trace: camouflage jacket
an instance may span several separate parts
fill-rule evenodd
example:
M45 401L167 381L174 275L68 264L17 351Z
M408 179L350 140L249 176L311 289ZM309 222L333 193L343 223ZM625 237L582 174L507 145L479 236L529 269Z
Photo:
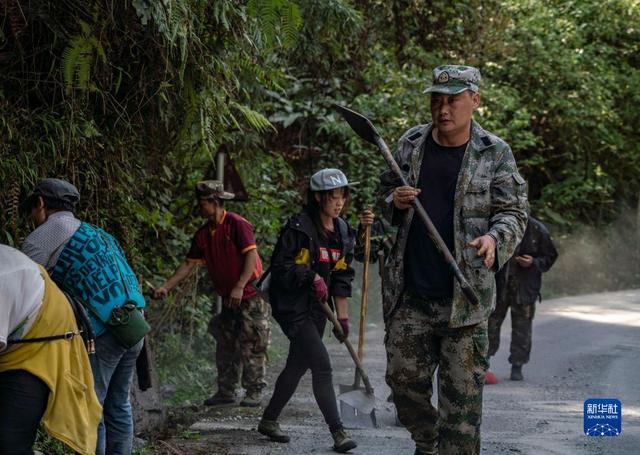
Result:
M459 284L455 281L450 327L464 327L487 320L495 304L495 280L494 273L508 261L522 237L526 226L528 207L525 182L519 173L510 147L498 137L486 131L476 122L472 120L471 137L464 156L456 187L454 205L454 235L455 249L452 253L463 274L477 292L480 301L479 305L473 305L463 296ZM393 189L401 183L390 170L381 174L379 192L382 199L383 215L393 225L398 226L397 238L386 261L383 277L383 308L385 320L389 319L401 298L404 287L404 253L414 213L413 207L403 211L395 209L392 200ZM425 140L431 132L432 124L412 127L400 138L395 158L409 185L416 186L419 179ZM476 254L477 250L467 245L472 239L488 233L497 239L496 252L496 263L492 270L486 269Z

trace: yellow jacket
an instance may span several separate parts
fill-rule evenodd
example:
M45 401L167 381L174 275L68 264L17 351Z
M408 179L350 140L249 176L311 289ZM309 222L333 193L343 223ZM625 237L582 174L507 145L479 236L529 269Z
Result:
M103 412L95 393L92 371L83 341L78 335L69 340L59 340L21 344L8 352L0 353L0 372L11 370L24 370L40 378L48 387L50 392L43 422L45 428L49 434L67 445L80 454L94 454L97 442L97 428ZM63 334L69 331L77 331L77 326L72 309L64 295L50 278L45 270L41 268L45 286L43 304L35 322L24 338L35 338Z

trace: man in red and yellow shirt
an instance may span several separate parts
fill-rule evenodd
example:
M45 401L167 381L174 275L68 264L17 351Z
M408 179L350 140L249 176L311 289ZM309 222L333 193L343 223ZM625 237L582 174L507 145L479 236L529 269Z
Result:
M205 401L206 406L235 403L235 392L240 376L247 393L240 405L253 407L260 405L263 389L265 385L266 355L270 337L270 306L260 298L252 282L262 274L262 266L251 224L238 214L224 210L224 200L233 199L234 194L224 191L221 181L210 180L197 183L196 189L201 215L208 220L195 234L185 260L165 283L155 290L156 299L164 297L198 265L205 263L218 295L222 297L223 305L221 313L215 316L210 323L210 330L216 341L216 359L218 374L218 392Z

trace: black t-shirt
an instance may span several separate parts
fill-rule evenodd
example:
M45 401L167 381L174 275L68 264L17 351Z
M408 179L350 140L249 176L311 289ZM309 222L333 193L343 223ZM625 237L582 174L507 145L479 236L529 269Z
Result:
M430 133L424 144L425 149L419 176L418 187L422 190L419 199L450 251L454 252L454 232L453 225L455 192L457 181L467 144L456 147L446 147L437 144ZM404 256L405 266L405 284L406 290L416 295L429 298L452 297L454 276L447 265L442 255L428 235L426 227L416 214L412 221Z

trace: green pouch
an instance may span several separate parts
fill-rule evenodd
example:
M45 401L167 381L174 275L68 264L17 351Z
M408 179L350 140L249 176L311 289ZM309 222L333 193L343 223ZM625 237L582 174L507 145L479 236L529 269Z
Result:
M128 349L136 345L150 331L150 327L140 310L133 301L127 301L124 305L113 308L109 319L105 323L107 329L113 336L117 338L124 347Z

